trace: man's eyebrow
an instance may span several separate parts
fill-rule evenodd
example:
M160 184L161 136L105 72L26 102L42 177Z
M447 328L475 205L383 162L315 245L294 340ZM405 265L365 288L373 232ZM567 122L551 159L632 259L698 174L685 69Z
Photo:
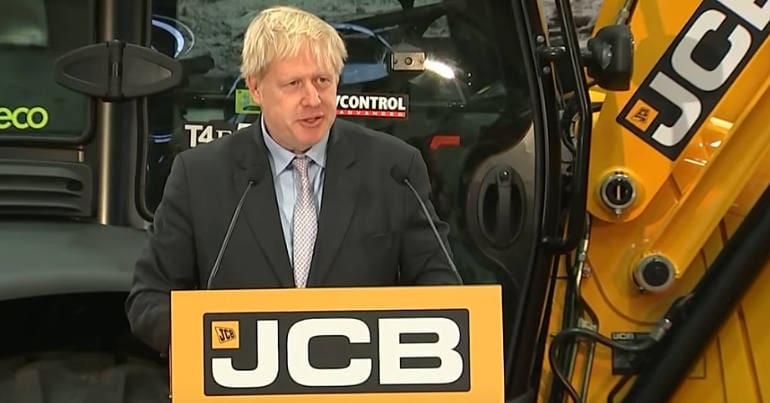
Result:
M330 77L333 75L332 73L319 71L320 72L315 72L307 74L299 74L287 75L275 74L279 81L289 81L306 78Z

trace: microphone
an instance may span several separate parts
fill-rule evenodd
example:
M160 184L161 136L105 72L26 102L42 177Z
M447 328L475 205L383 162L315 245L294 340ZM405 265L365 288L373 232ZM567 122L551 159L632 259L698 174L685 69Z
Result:
M220 267L221 261L228 244L244 203L250 190L262 176L262 172L255 171L250 174L250 178L246 187L242 194L238 203L234 211L224 238L221 245L207 281L206 289L210 289L213 281Z
M426 205L418 193L409 180L407 175L401 167L396 165L391 168L390 174L393 179L400 184L405 184L411 191L421 206L422 212L431 227L435 238L440 246L449 265L459 284L462 284L462 279L437 229L435 224L428 211Z

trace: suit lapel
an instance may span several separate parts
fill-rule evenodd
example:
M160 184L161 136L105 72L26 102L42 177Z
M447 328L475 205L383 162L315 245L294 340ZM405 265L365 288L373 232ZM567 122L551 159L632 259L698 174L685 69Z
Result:
M276 201L274 184L267 153L258 124L253 124L248 136L244 136L244 144L235 151L235 160L240 164L233 177L238 198L247 186L249 180L254 179L255 183L243 206L243 213L252 232L268 261L270 268L274 273L282 287L294 287L294 281L283 236L282 226Z
M332 129L327 150L327 160L322 199L316 242L308 280L308 286L315 286L322 285L340 248L355 210L361 173L354 169L355 155L352 147L347 140L345 129L336 123Z

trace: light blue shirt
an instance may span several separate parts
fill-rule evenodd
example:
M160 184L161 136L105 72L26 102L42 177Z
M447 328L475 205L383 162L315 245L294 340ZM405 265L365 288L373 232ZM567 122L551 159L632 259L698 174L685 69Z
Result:
M260 119L261 128L264 141L269 153L269 158L282 227L290 264L293 268L293 213L297 192L297 184L300 176L294 171L292 162L296 155L292 152L284 148L274 141L268 133L263 119ZM315 198L316 213L320 214L325 169L326 165L326 152L329 134L327 133L320 142L311 147L305 154L312 162L308 165L309 177Z

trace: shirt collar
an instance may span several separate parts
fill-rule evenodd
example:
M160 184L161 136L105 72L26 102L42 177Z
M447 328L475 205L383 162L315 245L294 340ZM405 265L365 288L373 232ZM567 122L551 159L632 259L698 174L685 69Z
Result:
M289 166L296 155L292 152L284 148L280 145L269 135L263 118L260 118L260 122L262 134L266 147L267 147L275 168L274 177L276 176ZM321 167L325 169L327 144L328 144L329 133L327 132L319 142L311 147L305 154L315 163Z

